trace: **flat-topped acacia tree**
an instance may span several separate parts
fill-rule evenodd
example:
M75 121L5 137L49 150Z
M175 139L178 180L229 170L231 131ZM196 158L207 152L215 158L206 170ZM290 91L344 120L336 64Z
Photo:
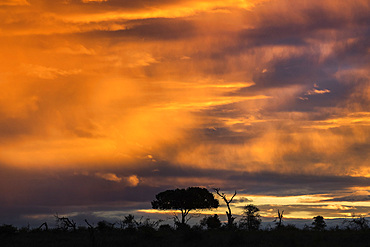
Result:
M168 210L181 210L181 223L184 224L187 222L186 217L191 210L196 210L200 209L203 210L207 209L218 208L219 204L218 200L213 197L215 196L205 188L195 187L190 187L186 189L167 190L156 195L156 200L151 202L153 209Z

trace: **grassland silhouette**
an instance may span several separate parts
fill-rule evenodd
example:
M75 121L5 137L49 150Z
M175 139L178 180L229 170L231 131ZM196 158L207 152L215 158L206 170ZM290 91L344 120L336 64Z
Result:
M243 214L237 223L231 213L231 203L237 192L229 200L219 189L215 189L217 195L223 199L228 209L227 213L228 221L223 223L217 214L206 216L201 219L198 224L188 225L189 212L207 209L217 208L219 203L212 193L206 189L197 187L190 187L186 189L168 190L157 194L152 202L152 208L162 210L180 210L180 216L173 215L174 225L165 224L162 220L138 219L131 214L116 222L100 221L95 225L85 218L85 225L79 227L72 218L55 214L56 226L52 228L45 222L36 228L24 227L18 228L14 226L5 224L0 227L0 247L17 246L84 246L88 247L115 246L195 246L213 247L218 246L370 246L370 229L368 220L362 215L353 215L352 219L345 220L341 226L328 228L323 216L319 215L313 218L312 224L300 229L291 224L284 224L283 217L284 211L279 210L275 222L275 227L261 229L261 218L258 207L252 204L246 205L243 209Z

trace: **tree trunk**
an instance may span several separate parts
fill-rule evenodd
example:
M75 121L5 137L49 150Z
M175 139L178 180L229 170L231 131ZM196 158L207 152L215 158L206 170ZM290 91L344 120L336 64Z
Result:
M185 211L187 210L181 210L182 219L181 222L183 224L187 223L185 221L185 217L187 216L188 212Z
M229 212L226 212L228 220L228 226L231 227L232 227L234 219L232 216L231 209L229 205L230 204L228 201L227 205L228 209Z

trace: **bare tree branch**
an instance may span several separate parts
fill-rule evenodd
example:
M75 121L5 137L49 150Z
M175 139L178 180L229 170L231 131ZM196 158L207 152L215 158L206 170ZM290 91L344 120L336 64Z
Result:
M220 188L214 188L215 192L224 200L227 206L228 210L226 213L228 220L228 226L231 227L232 227L233 223L235 219L236 218L232 216L231 207L230 209L230 204L236 195L237 193L235 189L235 192L231 198L231 199L228 200L225 193L220 193Z

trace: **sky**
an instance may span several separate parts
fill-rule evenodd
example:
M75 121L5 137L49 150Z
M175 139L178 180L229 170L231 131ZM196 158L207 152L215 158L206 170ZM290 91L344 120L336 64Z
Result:
M237 195L232 206L235 214L240 214L244 205L252 203L259 207L264 218L277 216L277 209L284 210L287 218L311 218L319 214L327 218L343 218L354 214L370 215L370 2L366 0L230 0L226 1L208 0L1 0L0 8L0 223L28 224L52 218L55 213L83 219L115 219L131 213L157 217L160 212L149 210L156 194L164 190L194 186L217 188L231 196L236 189ZM210 213L224 214L225 206L220 200L221 208Z

